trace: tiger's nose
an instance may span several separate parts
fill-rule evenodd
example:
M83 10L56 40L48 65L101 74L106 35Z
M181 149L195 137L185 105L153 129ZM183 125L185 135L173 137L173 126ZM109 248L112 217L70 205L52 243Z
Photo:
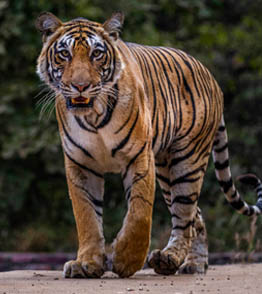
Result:
M91 84L89 83L71 83L71 85L72 87L80 92L83 92L89 88Z

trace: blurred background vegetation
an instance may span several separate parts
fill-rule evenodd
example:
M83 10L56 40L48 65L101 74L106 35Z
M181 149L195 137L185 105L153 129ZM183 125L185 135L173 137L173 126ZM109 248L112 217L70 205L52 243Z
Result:
M126 16L122 38L127 41L155 45L171 46L184 50L197 58L211 70L225 93L225 116L229 133L232 171L234 176L251 171L262 176L261 136L262 132L262 27L261 0L211 0L207 1L195 0L62 0L47 1L43 0L0 0L0 168L0 251L74 251L77 247L77 243L74 220L65 180L63 161L56 121L54 113L39 120L40 109L36 107L37 103L45 93L38 95L43 88L35 72L36 59L41 49L41 38L33 25L38 14L43 11L51 11L63 20L67 20L80 16L102 22L111 15L112 11L122 10ZM262 251L262 218L252 223L247 217L239 215L227 204L216 180L211 161L205 180L200 203L207 225L210 251L249 250ZM104 226L107 242L111 242L119 229L126 209L120 176L108 175L106 185ZM170 218L158 188L156 199L152 236L152 247L164 246L169 234ZM255 203L255 194L239 187L248 202Z

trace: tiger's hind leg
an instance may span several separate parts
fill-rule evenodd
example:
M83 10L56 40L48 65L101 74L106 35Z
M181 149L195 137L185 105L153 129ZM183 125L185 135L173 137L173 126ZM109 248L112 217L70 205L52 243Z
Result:
M205 225L204 221L202 217L200 208L198 206L196 215L194 219L194 225L196 232L196 237L192 240L192 244L187 256L186 257L184 263L180 266L179 271L179 273L186 274L192 274L197 273L201 274L205 273L208 267L208 249L207 234Z
M197 225L203 224L197 214L197 203L203 181L204 174L207 166L208 159L207 152L201 157L194 153L191 157L174 157L167 163L165 167L157 168L157 177L162 189L167 190L164 194L165 198L170 210L172 219L172 232L167 246L162 250L156 249L149 255L148 264L153 267L156 273L168 275L176 273L179 268L184 268L184 272L189 271L190 266L195 269L194 272L201 268L205 268L206 258L201 266L196 263L201 263L201 259L198 255L198 251L201 246L196 245L206 238L197 233ZM192 267L193 263L190 265L190 259L192 262L194 254L195 265Z

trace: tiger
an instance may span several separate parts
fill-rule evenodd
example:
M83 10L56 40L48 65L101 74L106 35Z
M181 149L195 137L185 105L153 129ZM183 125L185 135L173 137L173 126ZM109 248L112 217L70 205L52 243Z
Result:
M239 213L249 216L261 215L262 209L262 185L260 179L252 173L239 177L243 183L251 185L256 190L257 200L255 205L248 205L239 194L232 179L229 162L227 133L223 115L223 94L217 82L207 68L189 54L175 48L147 46L123 41L120 36L124 21L124 13L116 12L102 24L82 17L63 22L50 12L43 12L37 17L35 25L42 36L43 46L37 61L37 73L42 81L55 93L55 106L59 132L61 138L68 189L76 222L78 241L77 259L65 262L63 272L64 278L99 278L108 270L112 271L122 278L131 276L141 269L146 262L157 274L170 275L177 273L205 273L208 267L208 249L206 228L198 203L201 189L209 158L212 152L216 177L227 200ZM103 230L103 209L104 177L108 172L121 174L127 205L127 211L121 228L112 244L112 252L106 254ZM169 240L165 248L149 252L156 179L160 185L163 196L171 216L172 228Z

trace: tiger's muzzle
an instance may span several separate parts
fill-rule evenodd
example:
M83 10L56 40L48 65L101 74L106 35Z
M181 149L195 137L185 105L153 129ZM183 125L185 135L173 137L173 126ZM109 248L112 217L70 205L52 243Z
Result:
M74 91L79 93L79 95L75 97L68 97L67 100L67 108L81 108L92 107L93 103L93 99L84 94L84 93L86 90L87 92L91 85L91 83L79 83L81 82L75 83L71 82L71 87Z

